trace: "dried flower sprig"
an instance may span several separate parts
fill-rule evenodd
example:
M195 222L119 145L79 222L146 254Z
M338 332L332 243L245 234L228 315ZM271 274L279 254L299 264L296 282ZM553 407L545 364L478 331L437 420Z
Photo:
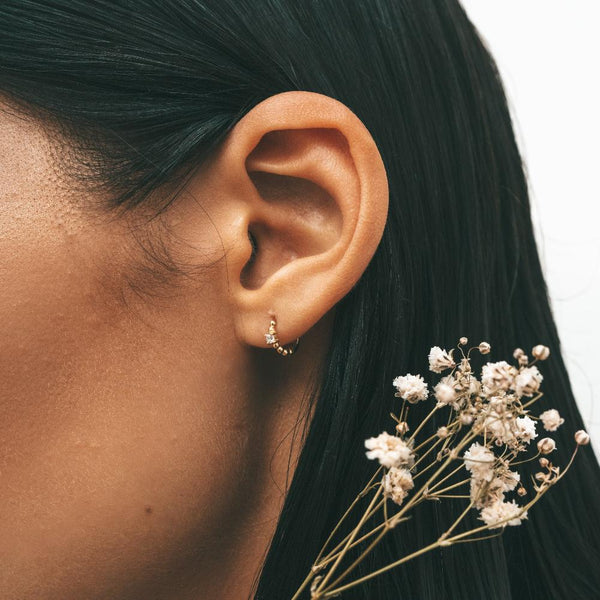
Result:
M531 361L520 347L513 351L516 366L505 361L489 362L482 367L480 380L473 374L470 362L470 353L476 349L483 355L490 353L491 345L485 341L464 351L469 339L461 337L456 348L448 351L437 346L431 348L428 358L430 371L440 374L451 369L433 388L435 404L410 435L408 420L410 406L427 400L430 395L427 384L420 375L408 374L394 378L395 396L403 401L398 415L389 413L396 423L394 435L385 431L364 441L367 459L378 460L380 466L365 487L357 496L330 534L313 564L311 570L292 598L298 600L304 590L309 589L311 600L323 600L337 596L347 590L438 547L490 538L501 534L507 526L518 526L527 518L529 509L569 470L580 445L589 444L589 435L583 430L575 432L575 449L565 468L557 467L547 458L556 448L556 442L548 436L538 440L535 454L521 459L538 435L535 422L541 422L545 431L554 432L565 422L556 409L545 410L538 417L530 416L530 407L543 396L540 388L543 377L535 363L545 360L551 355L549 348L540 344L531 349ZM358 579L344 583L355 568L386 534L408 518L415 507L426 501L442 501L447 498L465 499L465 508L449 527L432 543ZM332 549L327 549L333 538L359 501L373 491L370 503L354 528ZM532 498L523 504L505 496L513 491L519 498L530 494L515 467L537 459L541 468L531 480ZM426 423L440 411L448 412L446 423L423 440L416 440ZM366 549L340 573L342 562L348 551L370 539ZM477 510L482 525L458 532L468 513ZM382 523L360 536L361 531L368 520L379 512L383 518ZM457 362L453 355L457 348L463 357ZM414 485L417 479L423 479L420 486Z

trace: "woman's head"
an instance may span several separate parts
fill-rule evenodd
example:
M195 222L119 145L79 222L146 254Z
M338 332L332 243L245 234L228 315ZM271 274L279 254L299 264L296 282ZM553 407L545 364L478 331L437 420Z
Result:
M285 433L294 426L311 372L323 362L327 346L329 313L360 277L375 250L385 223L388 198L386 175L377 147L362 122L337 100L318 94L295 91L266 98L238 121L216 153L199 168L167 211L146 217L144 203L122 215L98 206L101 195L79 190L60 168L56 156L62 146L46 123L18 114L10 104L3 105L1 167L3 280L2 411L4 478L5 566L14 573L3 593L29 595L39 585L44 597L140 597L150 589L174 589L173 577L181 581L179 593L207 593L227 575L223 568L249 569L239 575L239 586L248 586L276 524L286 475ZM264 343L271 315L276 316L281 343L302 335L303 351L286 363ZM228 596L239 597L243 588L233 586ZM244 552L252 558L241 561L230 556ZM166 258L179 270L170 272Z
M452 346L461 334L489 341L500 359L515 347L544 343L553 350L544 387L565 418L563 447L581 423L564 368L532 232L526 183L503 92L493 61L457 2L199 2L17 1L0 7L0 198L1 312L4 324L1 347L2 527L0 588L6 597L75 598L245 598L269 548L255 596L267 600L290 597L330 530L371 471L361 441L388 426L393 376L424 371L422 358L431 345ZM551 509L581 513L561 526L574 533L564 552L593 561L581 530L598 531L596 516L558 487L526 525L510 535L506 553L500 539L429 555L349 596L359 598L510 597L523 581L517 563L540 576L539 589L562 589L547 554L562 551L546 529ZM387 541L359 573L436 534L444 510L431 506L401 539ZM282 344L301 336L298 352L283 359L264 344L270 316L275 314ZM574 473L598 481L597 463L585 455ZM577 582L583 598L591 581L582 576ZM465 566L476 574L465 582L460 573ZM566 572L578 567L564 558Z

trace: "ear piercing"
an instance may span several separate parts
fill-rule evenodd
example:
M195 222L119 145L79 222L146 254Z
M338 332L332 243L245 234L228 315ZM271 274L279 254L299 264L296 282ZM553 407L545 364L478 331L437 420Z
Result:
M266 343L272 346L280 355L285 356L293 354L297 348L299 344L299 337L291 344L287 348L280 345L278 340L276 328L276 321L274 316L270 322L268 333L263 334L265 335Z

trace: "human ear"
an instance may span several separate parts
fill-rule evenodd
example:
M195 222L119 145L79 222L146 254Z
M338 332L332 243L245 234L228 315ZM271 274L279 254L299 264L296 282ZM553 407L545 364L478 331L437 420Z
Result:
M216 223L225 247L228 284L237 338L244 344L266 348L265 337L271 318L276 317L279 342L284 345L303 335L345 296L358 281L371 259L381 239L387 216L388 202L388 183L383 161L371 134L359 118L344 104L328 96L308 91L291 91L274 95L260 102L241 118L229 133L211 164L211 172L218 187L221 205Z

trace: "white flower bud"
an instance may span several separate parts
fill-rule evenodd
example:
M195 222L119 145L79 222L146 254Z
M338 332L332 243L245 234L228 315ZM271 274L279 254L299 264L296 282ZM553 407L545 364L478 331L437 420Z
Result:
M481 382L484 388L486 394L502 390L506 391L513 384L514 378L518 373L516 368L505 361L499 361L494 363L487 362L482 368Z
M398 376L392 381L397 390L396 396L408 401L410 403L415 403L419 401L426 400L428 395L428 386L421 375L413 375L409 373L404 376Z
M561 417L559 413L556 409L548 409L540 414L539 417L543 424L544 429L548 431L556 431L558 427L564 423L564 418Z
M540 453L545 455L551 453L556 448L556 444L554 440L550 438L546 437L538 441L537 446Z
M465 345L468 343L468 338L463 336L463 337L460 338L459 343L459 344L464 346Z
M443 427L439 427L436 433L437 436L442 439L447 437L449 433L449 431L447 427L445 426L441 426Z
M516 360L517 359L524 354L524 353L523 349L519 348L516 348L513 352L513 356Z
M369 450L365 453L368 459L377 459L382 466L389 468L402 466L406 465L410 467L414 464L414 456L410 448L405 441L398 437L391 435L384 431L378 436L369 438L364 441L364 446Z
M402 504L403 500L407 496L409 491L414 487L414 484L410 470L403 468L392 467L382 478L382 484L384 492L384 496L389 497L398 505Z
M549 465L549 461L547 458L543 457L539 459L539 463L541 467L545 468Z
M529 360L527 355L523 354L518 357L518 361L519 365L525 366L528 364Z
M531 353L533 357L539 360L546 360L550 353L549 347L542 345L537 345L533 347Z
M478 348L481 354L486 354L490 352L491 348L490 344L484 341L483 341L479 344Z
M453 386L450 385L444 381L440 381L434 388L435 396L438 401L442 404L449 404L456 399L456 392Z
M407 422L403 421L396 425L396 431L401 434L399 435L404 435L409 431L409 427Z
M448 352L440 347L435 346L430 349L428 357L430 370L434 372L439 373L448 368L452 368L456 366L452 356L454 349L452 349Z
M527 367L521 370L515 379L515 390L518 396L524 395L530 397L538 391L543 377L535 365L530 367Z
M589 434L586 431L582 430L578 430L575 434L574 436L575 440L578 445L585 445L589 444L590 438Z

